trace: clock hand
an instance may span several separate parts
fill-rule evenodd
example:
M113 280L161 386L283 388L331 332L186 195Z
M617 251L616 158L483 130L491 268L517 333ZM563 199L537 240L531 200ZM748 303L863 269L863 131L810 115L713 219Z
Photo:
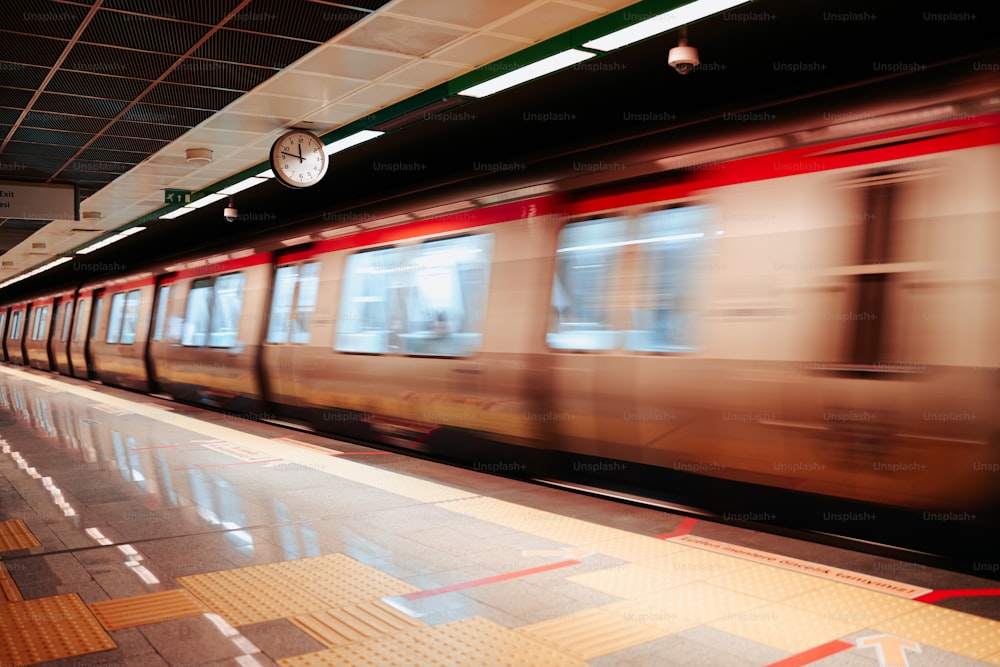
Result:
M301 155L297 155L283 151L281 153L288 156L298 158L301 163L304 159Z
M303 160L303 158L301 148L301 143L299 143L298 146L298 156L301 163Z

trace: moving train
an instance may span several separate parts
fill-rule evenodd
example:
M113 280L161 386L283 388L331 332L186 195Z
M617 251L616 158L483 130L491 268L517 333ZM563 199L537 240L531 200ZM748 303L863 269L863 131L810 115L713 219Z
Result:
M100 278L0 308L3 359L21 365L213 407L247 418L289 421L327 433L440 455L484 471L555 480L626 478L641 467L930 512L962 512L1000 505L1000 261L1000 118L994 96L879 113L856 113L684 154L662 153L644 177L580 187L551 183L399 224L320 225L312 232Z

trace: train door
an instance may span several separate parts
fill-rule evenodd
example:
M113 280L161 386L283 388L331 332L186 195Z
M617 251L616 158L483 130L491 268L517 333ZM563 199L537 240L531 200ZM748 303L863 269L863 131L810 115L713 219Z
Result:
M94 361L91 343L100 335L102 311L105 289L102 288L94 290L93 294L91 314L89 320L89 324L83 346L83 352L87 370L87 379L97 379L97 368Z
M169 305L174 274L165 274L156 277L154 288L154 299L152 309L152 321L146 341L145 352L145 361L149 383L149 392L158 394L160 390L157 373L157 351L168 332Z
M0 354L2 354L2 361L8 361L7 348L7 333L6 328L9 309L5 307L0 310Z

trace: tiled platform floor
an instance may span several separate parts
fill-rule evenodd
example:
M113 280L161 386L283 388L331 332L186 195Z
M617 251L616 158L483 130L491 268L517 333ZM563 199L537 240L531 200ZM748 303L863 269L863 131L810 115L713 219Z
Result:
M148 397L17 369L1 368L0 387L0 665L396 665L633 666L694 665L941 666L1000 665L1000 597L984 594L925 602L918 596L933 590L997 589L997 582L666 514L454 468L180 406Z

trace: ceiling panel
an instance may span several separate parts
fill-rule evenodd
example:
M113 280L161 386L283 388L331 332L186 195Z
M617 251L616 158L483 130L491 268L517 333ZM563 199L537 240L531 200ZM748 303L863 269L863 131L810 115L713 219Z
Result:
M264 81L275 73L274 68L248 65L198 58L188 58L176 66L164 80L168 82L240 91L249 91Z
M89 91L104 98L128 102L133 100L149 87L150 81L143 79L129 78L107 74L59 70L54 75L46 87L46 91L75 95L79 95L81 91Z
M48 0L6 0L3 16L3 30L34 35L70 39L89 8Z
M211 26L196 24L141 14L136 14L102 10L97 13L84 32L81 38L82 42L110 45L174 55L181 55L185 53L209 32Z
M191 55L195 57L222 61L256 65L271 68L276 72L286 67L316 47L314 43L238 30L222 29L215 33Z
M200 23L212 26L216 25L227 15L240 5L241 0L213 0L209 1L185 0L105 0L102 7L136 13L148 16L187 22Z

